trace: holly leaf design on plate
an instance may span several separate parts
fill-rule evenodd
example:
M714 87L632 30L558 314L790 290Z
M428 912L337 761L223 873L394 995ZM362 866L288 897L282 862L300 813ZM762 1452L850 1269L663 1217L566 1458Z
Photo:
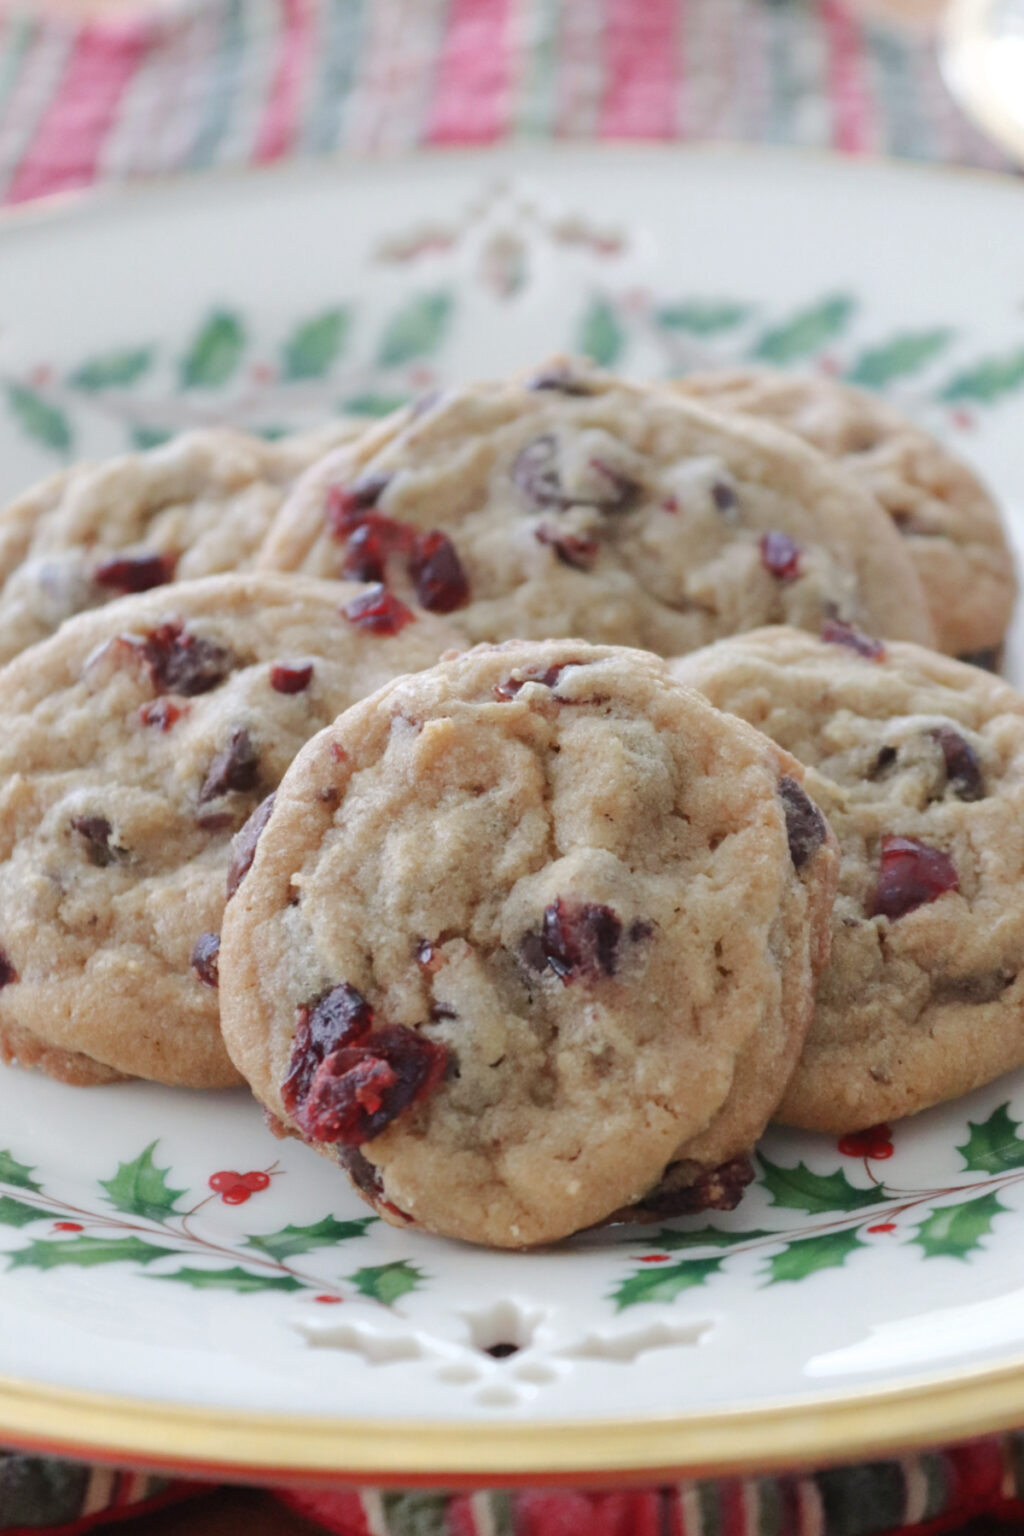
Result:
M343 1221L327 1216L318 1223L306 1226L288 1225L275 1234L248 1236L246 1245L279 1260L337 1244L361 1236L378 1218L372 1217Z
M867 1246L858 1236L855 1229L821 1234L788 1242L782 1252L770 1258L768 1264L768 1284L799 1281L814 1273L827 1269L842 1267L851 1253Z
M16 1227L21 1227L41 1218L53 1214L8 1196L0 1196L0 1225Z
M648 1233L641 1237L626 1240L633 1244L640 1242L651 1249L668 1252L701 1247L725 1248L764 1238L777 1237L778 1233L759 1230L732 1232L708 1226L700 1229L679 1231L671 1229L663 1229L652 1235Z
M966 1261L969 1254L981 1246L981 1240L991 1232L994 1217L1008 1210L993 1192L954 1206L943 1207L934 1211L917 1227L915 1236L911 1241L922 1248L927 1257L946 1256Z
M285 379L291 381L323 378L335 362L347 338L350 322L350 312L344 308L334 308L298 324L282 349L282 372Z
M153 349L148 347L111 352L91 359L81 365L70 375L69 382L71 386L87 392L96 392L106 388L134 383L150 368L153 358Z
M229 311L219 310L213 312L201 326L181 364L181 387L186 388L217 388L226 383L238 367L245 347L245 331L240 317Z
M70 424L65 414L33 390L19 384L8 384L7 389L7 398L12 411L25 433L49 449L64 454L70 451L73 439Z
M353 397L340 403L338 409L341 414L377 418L385 416L409 403L409 396L402 396L365 393Z
M927 331L901 333L885 343L865 350L858 357L847 374L848 382L869 388L882 388L897 378L917 372L942 351L952 339L954 333L949 328L937 328Z
M361 1294L390 1306L402 1296L417 1288L425 1277L417 1267L404 1260L381 1265L362 1268L347 1278Z
M450 319L452 308L451 296L443 291L417 296L390 318L385 326L378 345L377 361L380 367L394 367L434 352L442 340Z
M590 358L599 366L610 367L617 361L623 351L625 338L623 330L614 310L606 299L598 297L593 299L581 320L578 331L575 350Z
M955 375L941 391L939 399L950 402L973 401L990 404L1004 394L1012 392L1024 385L1024 348L1000 357L989 358Z
M812 1214L823 1214L858 1210L884 1202L888 1197L880 1186L859 1188L851 1183L841 1168L828 1175L817 1174L800 1161L794 1168L781 1167L760 1154L758 1158L764 1174L764 1185L771 1195L773 1205Z
M842 332L856 309L856 301L851 295L836 294L825 298L812 306L802 310L780 325L768 329L760 336L753 349L753 356L763 361L775 364L786 364L815 353Z
M720 1258L687 1259L670 1266L647 1267L631 1274L611 1295L618 1311L642 1303L666 1303L674 1301L677 1296L686 1290L705 1285L710 1277L719 1272L724 1261Z
M1024 1167L1024 1138L1019 1137L1020 1122L1013 1120L1009 1113L1009 1101L995 1109L986 1121L979 1123L968 1122L969 1137L965 1145L957 1147L968 1170L996 1174Z
M142 451L158 447L169 441L174 434L173 429L156 427L139 424L134 424L131 428L130 436L133 447Z
M0 1151L0 1182L35 1192L41 1192L42 1186L30 1176L36 1171L33 1166L22 1164L8 1151Z
M162 1222L166 1216L175 1212L178 1200L186 1191L172 1189L167 1185L166 1175L169 1170L156 1168L153 1159L153 1154L158 1142L154 1141L132 1162L119 1164L117 1173L112 1180L99 1180L101 1187L107 1191L109 1200L118 1210Z
M304 1289L303 1283L291 1275L279 1275L252 1273L238 1266L219 1270L206 1270L186 1266L172 1273L149 1276L154 1280L173 1281L186 1284L196 1289L215 1289L228 1290L235 1293L248 1293L272 1291L293 1292Z
M702 337L718 333L735 327L747 319L751 312L750 305L722 301L702 300L691 300L663 306L657 309L654 317L658 326L665 330L678 331Z
M88 1267L118 1262L148 1264L159 1258L176 1253L174 1249L151 1244L135 1236L115 1239L82 1234L68 1240L38 1239L8 1255L10 1268L31 1267L41 1269L50 1269L65 1265Z

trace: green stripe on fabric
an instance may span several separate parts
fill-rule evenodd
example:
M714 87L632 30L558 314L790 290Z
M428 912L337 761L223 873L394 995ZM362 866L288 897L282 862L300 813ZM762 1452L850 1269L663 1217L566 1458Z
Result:
M31 1527L69 1524L80 1517L91 1474L90 1467L52 1459L28 1457L0 1452L0 1514L6 1527Z
M217 48L218 56L214 81L205 96L206 108L193 146L186 160L189 169L201 169L210 165L228 128L237 97L245 51L245 38L242 0L228 0L223 10Z
M514 130L525 136L546 137L552 134L557 110L558 47L561 13L561 7L557 0L520 0L516 21L515 47L518 54L519 82L518 99L514 107Z
M926 1480L926 1502L922 1517L922 1521L930 1521L944 1514L949 1504L952 1484L951 1469L947 1456L941 1453L928 1453L920 1457L920 1465Z
M766 1477L756 1479L757 1503L757 1527L758 1536L781 1536L783 1521L783 1499L779 1479Z
M875 26L866 26L863 33L872 74L876 82L877 99L883 109L879 115L884 129L884 141L879 147L883 153L912 158L929 158L931 151L930 136L924 130L917 111L918 97L912 87L913 75L910 66L908 46L891 31Z
M903 1469L898 1462L886 1461L851 1467L829 1469L816 1473L814 1479L821 1493L828 1536L866 1536L903 1525L906 1504L906 1490Z
M514 1536L515 1526L511 1495L496 1490L487 1493L488 1504L493 1524L494 1536Z
M364 0L330 0L324 15L318 83L309 90L316 99L309 115L304 148L315 153L328 152L341 146L344 136L342 130L345 108L358 72L365 60L367 6Z
M38 24L24 15L9 18L6 29L0 38L0 111L1 113L19 77L22 62L34 41L38 30Z
M447 1526L446 1513L450 1495L443 1493L412 1493L384 1493L382 1500L389 1536L447 1536Z
M696 1485L696 1489L700 1514L700 1536L720 1536L721 1528L720 1495L720 1485L709 1481L702 1481Z
M1014 1496L1019 1499L1024 1498L1024 1433L1017 1432L1007 1437L1006 1454L1008 1459L1010 1472L1013 1478Z

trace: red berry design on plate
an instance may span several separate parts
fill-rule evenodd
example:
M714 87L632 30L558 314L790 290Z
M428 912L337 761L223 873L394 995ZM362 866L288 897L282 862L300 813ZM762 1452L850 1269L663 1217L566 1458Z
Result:
M921 906L935 901L945 894L959 890L959 878L954 864L946 853L916 839L889 834L882 837L880 867L878 881L869 911L871 916L884 916L894 921Z
M790 582L797 579L801 574L802 547L782 532L768 532L763 535L760 541L760 555L763 566L774 578L782 582Z
M312 1299L317 1303L329 1305L337 1304L341 1304L344 1299L340 1296L323 1293L317 1295Z
M881 662L886 659L885 647L882 642L864 633L852 625L837 619L828 619L823 624L820 637L826 642L843 646L872 661Z
M888 1124L881 1124L862 1131L844 1136L838 1142L838 1150L844 1156L882 1160L893 1156L894 1148L891 1140L892 1132Z
M645 1263L660 1263L668 1261L671 1255L663 1254L654 1254L641 1256L640 1262Z
M82 1224L76 1222L66 1221L61 1221L54 1224L54 1231L77 1233L81 1232L85 1229Z
M110 558L95 569L93 573L93 580L99 585L124 594L141 593L172 581L178 556L172 553Z
M444 533L434 530L417 537L410 557L409 568L421 606L432 612L449 613L465 604L469 597L469 583L453 542Z
M411 610L395 596L378 583L341 608L342 615L358 627L380 635L392 636L397 634L413 620L414 616Z
M139 717L143 725L153 727L163 732L168 732L182 716L185 711L166 698L160 698L140 708Z
M271 687L277 692L288 695L298 694L306 690L313 676L314 664L310 663L296 665L276 664L271 668L270 679Z
M222 1170L211 1176L208 1182L211 1189L220 1194L223 1203L233 1205L245 1203L255 1193L261 1192L269 1187L271 1177L265 1172L257 1170L241 1174L234 1170Z
M870 1233L887 1234L897 1230L897 1224L892 1222L874 1224L866 1229Z

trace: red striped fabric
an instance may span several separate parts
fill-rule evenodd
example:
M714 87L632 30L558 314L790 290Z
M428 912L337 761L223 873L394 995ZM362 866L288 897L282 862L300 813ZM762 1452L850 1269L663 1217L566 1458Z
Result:
M303 88L311 54L312 36L310 0L280 0L283 14L278 58L270 95L257 137L254 158L257 163L268 163L287 155L293 147L298 134L303 98Z
M608 84L602 108L599 132L605 137L669 139L676 134L676 33L679 8L676 0L644 0L641 6L633 0L607 0L605 35L605 73Z
M447 29L440 53L434 98L430 112L426 138L431 143L481 143L495 141L507 126L511 80L510 59L510 23L514 0L451 0Z

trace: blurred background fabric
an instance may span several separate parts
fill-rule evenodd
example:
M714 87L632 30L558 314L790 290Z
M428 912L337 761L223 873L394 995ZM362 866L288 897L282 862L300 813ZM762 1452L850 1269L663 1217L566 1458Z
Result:
M935 11L934 0L550 0L150 0L58 0L50 7L26 0L0 0L0 201L12 203L93 184L212 168L265 164L300 155L392 153L424 145L479 145L510 139L741 140L997 168L1002 158L964 119L942 86L930 30L912 22Z

